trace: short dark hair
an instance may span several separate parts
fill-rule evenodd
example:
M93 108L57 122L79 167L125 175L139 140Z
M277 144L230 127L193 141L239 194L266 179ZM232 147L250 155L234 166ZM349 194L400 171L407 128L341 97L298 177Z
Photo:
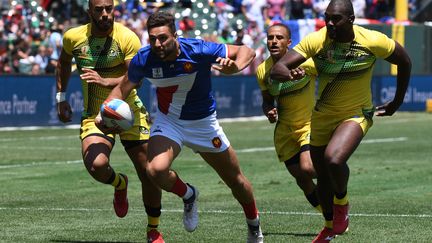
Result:
M156 27L167 26L168 26L173 34L176 32L175 19L173 15L167 12L162 11L158 11L150 15L147 21L147 30L149 30Z
M282 23L278 23L274 24L269 27L268 26L268 30L273 27L281 27L285 29L286 29L288 35L288 39L291 39L291 32L290 28L286 25Z
M329 4L329 6L332 5L339 5L343 6L344 10L344 12L347 16L351 16L355 14L354 13L352 2L349 0L331 0Z

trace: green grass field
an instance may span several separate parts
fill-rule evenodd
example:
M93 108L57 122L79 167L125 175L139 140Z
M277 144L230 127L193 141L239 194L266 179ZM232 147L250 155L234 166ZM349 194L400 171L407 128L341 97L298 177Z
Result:
M130 184L129 190L130 212L124 219L117 219L112 208L112 187L96 183L87 173L81 161L78 129L45 129L39 130L0 131L0 242L145 242L146 217L141 200L141 191L131 163L123 152L119 140L112 156L112 164L117 171L129 174ZM351 210L350 232L336 238L333 242L432 242L432 114L422 113L400 113L389 118L375 118L375 123L363 142L349 161L351 172L349 187ZM323 218L307 204L306 200L283 165L278 163L272 146L273 126L264 121L250 121L246 122L221 123L238 154L243 171L253 184L258 206L261 212L262 226L266 242L310 242L323 226ZM186 147L173 165L181 177L199 188L200 192L199 204L200 222L198 229L192 233L185 232L182 225L182 201L170 193L163 193L163 209L160 228L167 242L246 242L246 227L241 208L234 199L228 189L209 166Z

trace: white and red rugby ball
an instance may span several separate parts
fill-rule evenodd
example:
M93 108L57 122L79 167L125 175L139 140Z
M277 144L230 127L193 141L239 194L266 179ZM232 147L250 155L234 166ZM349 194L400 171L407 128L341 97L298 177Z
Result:
M109 99L104 102L101 106L101 115L102 119L107 127L111 128L116 126L120 127L123 131L129 130L133 126L134 120L134 115L129 106L126 102L120 99Z

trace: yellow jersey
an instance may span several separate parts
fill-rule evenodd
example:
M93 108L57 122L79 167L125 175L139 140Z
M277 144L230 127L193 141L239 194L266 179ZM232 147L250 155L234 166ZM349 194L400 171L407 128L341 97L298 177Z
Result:
M300 125L310 121L313 108L315 101L315 81L316 71L312 60L308 60L300 66L306 71L306 75L303 79L284 82L280 82L270 79L270 71L274 64L273 58L270 57L258 66L256 75L258 84L261 90L263 91L267 90L275 99L277 103L278 113L278 121L293 125Z
M293 49L306 58L312 58L315 64L318 74L319 85L318 90L318 99L315 108L317 110L330 113L353 113L363 110L373 110L371 90L371 81L374 64L377 58L387 58L392 54L395 48L395 42L382 33L354 25L353 27L355 36L353 41L348 43L342 43L336 42L327 37L327 31L325 27L308 35L303 39Z
M82 74L82 68L89 68L95 70L103 78L114 78L122 76L127 72L127 68L125 64L125 60L131 60L141 47L140 40L136 34L126 27L118 23L114 23L113 30L109 36L101 38L97 37L91 35L91 24L82 25L78 27L72 28L65 32L63 39L63 48L66 53L74 57L78 70ZM111 88L102 87L96 84L89 84L84 80L82 80L82 86L84 98L84 105L83 118L89 117L98 113L101 105L111 91ZM137 100L137 93L134 89L126 100L130 104Z

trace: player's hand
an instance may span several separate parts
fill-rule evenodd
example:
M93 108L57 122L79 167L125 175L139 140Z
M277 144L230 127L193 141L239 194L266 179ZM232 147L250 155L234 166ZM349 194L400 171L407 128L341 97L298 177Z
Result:
M88 68L82 68L83 73L80 76L81 79L86 81L88 83L94 83L99 85L103 87L110 87L111 85L108 81L107 79L103 79L95 70Z
M375 115L378 116L392 116L397 110L400 106L402 104L397 104L396 102L392 101L387 103L376 107L376 110Z
M72 112L70 104L66 101L61 102L57 103L57 114L60 121L64 123L69 122L72 120Z
M237 65L234 60L227 58L223 58L219 57L215 60L217 64L212 65L212 68L225 74L232 74L236 73L240 71Z
M111 127L107 127L103 120L101 116L101 115L100 111L97 116L96 116L94 121L95 123L95 125L99 130L105 134L118 134L122 132L123 132L123 128L122 130L119 126Z
M298 68L291 69L289 74L290 80L297 80L303 78L306 74L304 69L300 67L296 67Z
M270 110L266 113L266 115L270 123L275 123L277 121L278 115L277 110L278 109L274 108Z
M262 108L263 110L263 112L268 119L270 123L273 123L277 121L278 115L277 108L273 107L275 106L263 104Z

